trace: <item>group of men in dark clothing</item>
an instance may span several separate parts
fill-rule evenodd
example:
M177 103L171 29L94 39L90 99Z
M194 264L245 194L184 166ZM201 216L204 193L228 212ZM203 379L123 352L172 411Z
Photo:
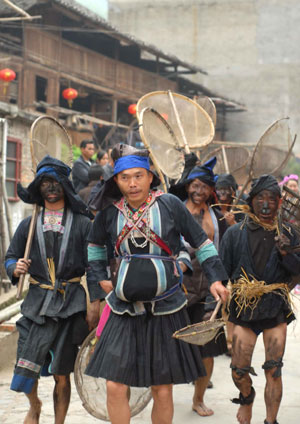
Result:
M19 339L16 367L11 389L27 393L31 405L24 423L38 423L42 405L36 391L40 375L53 375L55 382L54 396L55 424L64 423L70 399L70 379L79 345L98 321L100 301L105 297L111 312L86 371L91 377L107 379L107 408L112 424L129 424L128 386L151 387L153 397L152 424L171 424L173 415L172 385L195 381L195 390L192 407L200 415L210 415L214 412L204 404L204 394L213 366L213 357L227 351L224 331L217 340L201 349L172 338L172 334L189 323L208 319L218 299L225 303L229 295L227 284L230 279L233 288L229 303L229 320L234 324L232 342L232 378L240 393L233 401L239 404L237 419L240 424L250 424L255 393L250 376L253 371L251 360L257 337L262 332L267 356L263 367L266 377L266 424L275 424L282 394L281 371L287 325L295 318L287 298L278 288L286 287L294 275L300 274L300 256L290 248L299 243L292 227L286 225L279 233L276 217L280 205L281 191L274 176L264 175L252 183L243 217L217 205L216 188L223 203L233 200L235 187L229 175L218 179L213 170L215 159L192 169L185 180L173 188L173 194L164 194L158 188L160 181L150 167L147 152L135 149L125 149L119 145L115 150L113 175L104 181L92 202L98 212L92 224L87 206L76 193L69 177L70 167L47 155L38 166L35 180L26 188L19 187L19 195L24 202L41 205L29 260L23 259L30 218L24 219L17 229L6 256L6 270L13 284L17 284L20 275L29 271L29 291L22 305L22 318L18 321ZM261 284L256 306L240 308L239 295L234 289L243 274ZM86 273L91 306L86 316L86 296L79 279ZM116 278L112 281L107 268L110 259L117 264ZM72 173L84 167L78 162ZM187 288L188 296L184 294L183 285Z

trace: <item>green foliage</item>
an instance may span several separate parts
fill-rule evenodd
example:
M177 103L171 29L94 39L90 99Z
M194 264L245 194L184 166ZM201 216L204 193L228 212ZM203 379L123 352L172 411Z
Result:
M78 159L81 154L81 151L79 147L75 145L72 145L73 157L73 163ZM97 153L95 153L92 157L93 160L95 161L97 157Z
M73 157L73 163L78 159L81 154L81 151L79 147L75 145L72 145Z
M291 157L287 165L282 172L282 174L283 176L291 174L295 174L299 176L300 176L300 162L295 156Z

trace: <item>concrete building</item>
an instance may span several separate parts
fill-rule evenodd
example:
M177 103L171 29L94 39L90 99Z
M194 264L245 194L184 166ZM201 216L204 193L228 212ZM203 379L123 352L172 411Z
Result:
M286 116L291 118L290 124L293 132L298 132L300 125L300 52L299 46L300 34L300 5L299 0L145 0L110 0L109 20L124 32L129 32L146 42L150 42L196 65L200 65L208 72L208 76L198 74L190 78L233 99L246 105L248 110L238 116L228 116L226 139L236 141L255 142L263 132L274 120ZM300 145L298 141L295 150L300 154Z

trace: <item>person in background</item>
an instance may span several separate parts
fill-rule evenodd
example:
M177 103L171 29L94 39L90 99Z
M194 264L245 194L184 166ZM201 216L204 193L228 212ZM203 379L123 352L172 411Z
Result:
M216 183L216 193L218 200L220 210L224 217L228 226L231 226L244 219L245 215L242 213L235 213L231 212L231 206L237 196L237 192L238 186L234 177L230 174L220 174ZM232 347L232 336L233 332L234 324L226 319L226 315L224 318L226 320L227 346L228 350L227 355L231 357ZM244 200L240 199L238 203L241 204L245 204Z
M74 163L72 171L72 177L73 183L76 193L77 193L83 188L87 186L89 182L88 173L89 168L94 162L91 157L94 155L95 149L93 140L83 140L80 144L81 155Z
M201 166L195 166L190 172L184 181L177 185L172 186L170 192L176 195L185 202L186 207L196 221L202 228L218 250L220 241L227 228L226 222L223 218L222 214L217 207L211 207L211 204L216 203L215 184L218 177L214 174L213 169L216 163L216 158L214 157ZM213 312L215 305L214 299L208 295L209 291L209 283L202 268L197 260L197 251L184 241L192 260L193 271L193 275L185 274L184 276L183 283L187 293L188 304L187 311L192 324L208 320ZM215 339L203 346L200 346L200 352L206 371L206 376L202 376L196 379L194 383L194 393L192 403L192 408L199 416L208 416L213 415L214 411L204 403L204 399L205 393L212 375L214 363L214 357L218 356L227 352L226 340L224 330L221 329Z
M103 176L104 170L103 172L103 167L97 164L95 164L90 167L88 171L89 183L86 187L80 190L78 194L87 205L90 197L90 194L92 190L99 182L103 181ZM93 210L90 211L93 213Z
M285 176L281 182L278 184L282 187L284 185L285 185L290 189L295 192L299 194L299 184L298 186L299 179L298 175L294 174L290 174L290 175Z
M102 150L99 150L97 154L96 163L102 166L102 167L106 165L108 162L109 161L108 154L107 152L101 149Z

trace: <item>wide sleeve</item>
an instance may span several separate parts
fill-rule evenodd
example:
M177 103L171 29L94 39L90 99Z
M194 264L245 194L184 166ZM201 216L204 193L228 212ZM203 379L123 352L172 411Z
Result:
M90 274L88 282L88 287L91 301L101 299L105 296L103 291L99 284L100 281L108 279L107 267L108 265L107 250L108 242L108 235L106 230L105 219L106 214L104 210L103 212L98 212L93 223L88 236L88 245L87 249L88 255L89 270Z
M5 266L6 272L9 278L14 285L18 284L19 278L13 277L13 273L16 267L16 263L19 259L24 257L24 255L28 233L29 225L31 218L31 216L22 221L17 228L6 253L5 260Z
M182 202L174 196L171 197L172 207L172 211L175 222L176 228L179 232L190 245L192 247L196 250L195 254L210 285L211 284L216 281L227 280L227 275L216 249L212 241L208 239L207 235L202 228L196 221Z

